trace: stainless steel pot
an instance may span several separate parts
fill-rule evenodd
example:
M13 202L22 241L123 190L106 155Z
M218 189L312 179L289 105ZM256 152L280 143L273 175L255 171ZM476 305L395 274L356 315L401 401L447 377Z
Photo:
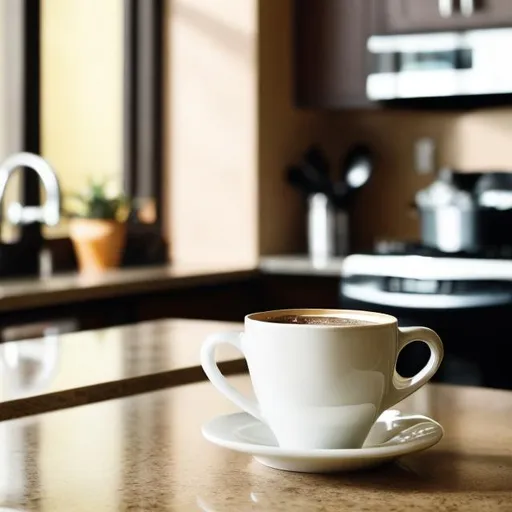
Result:
M471 251L477 249L478 238L477 216L474 208L462 209L458 206L452 205L444 205L446 206L426 207L417 208L420 214L421 236L424 245L438 249L442 251L451 253L462 251Z
M455 184L453 173L450 169L440 169L438 177L431 185L416 194L416 203L421 219L421 236L423 244L449 253L474 250L477 246L478 238L476 207L474 200L469 192L461 189Z

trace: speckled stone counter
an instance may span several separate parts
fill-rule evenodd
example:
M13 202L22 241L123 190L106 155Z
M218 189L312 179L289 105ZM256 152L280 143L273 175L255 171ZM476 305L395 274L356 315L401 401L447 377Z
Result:
M402 458L397 462L367 472L333 475L312 475L281 472L261 466L248 456L212 446L200 434L200 425L217 414L236 410L207 383L196 383L156 392L0 423L0 506L33 511L71 512L131 510L144 511L296 511L449 511L510 511L512 507L512 392L432 385L422 390L402 404L402 409L431 415L445 426L445 438L432 449ZM247 376L230 377L231 382L244 392L250 391Z
M49 335L38 339L0 344L0 420L134 394L179 384L197 381L205 378L199 363L200 345L208 335L215 332L237 330L241 328L240 324L197 320L162 320L120 327L60 335ZM218 357L224 372L242 372L246 367L240 353L230 346L221 346L218 351Z

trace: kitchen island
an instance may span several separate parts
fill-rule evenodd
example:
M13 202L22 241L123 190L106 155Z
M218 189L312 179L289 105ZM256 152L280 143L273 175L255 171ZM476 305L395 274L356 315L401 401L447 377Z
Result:
M172 386L168 389L0 423L1 445L0 470L5 476L0 487L0 506L16 510L50 510L54 512L111 511L115 510L180 511L320 511L361 510L426 511L439 510L510 511L512 502L512 392L472 388L429 385L399 405L402 410L428 414L444 426L446 433L441 443L426 451L403 457L399 461L369 471L331 475L317 475L282 472L263 467L246 455L219 448L202 439L200 426L216 415L236 411L208 382ZM245 393L251 392L247 376L228 377L233 385Z

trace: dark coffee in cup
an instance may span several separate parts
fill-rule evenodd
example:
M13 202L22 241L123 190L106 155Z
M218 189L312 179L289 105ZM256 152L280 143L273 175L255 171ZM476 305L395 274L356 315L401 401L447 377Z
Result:
M274 323L308 325L321 325L345 327L371 325L375 323L367 320L355 318L336 316L310 315L284 315L280 316L276 316L268 317L265 321Z

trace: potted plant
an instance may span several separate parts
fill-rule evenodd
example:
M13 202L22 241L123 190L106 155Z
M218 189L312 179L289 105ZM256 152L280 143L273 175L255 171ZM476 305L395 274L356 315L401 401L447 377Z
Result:
M126 238L126 220L129 209L129 201L122 195L108 197L106 190L106 183L98 183L91 180L88 188L83 194L75 194L70 197L76 204L70 220L70 235L78 261L80 270L87 273L98 273L119 266L123 252Z

